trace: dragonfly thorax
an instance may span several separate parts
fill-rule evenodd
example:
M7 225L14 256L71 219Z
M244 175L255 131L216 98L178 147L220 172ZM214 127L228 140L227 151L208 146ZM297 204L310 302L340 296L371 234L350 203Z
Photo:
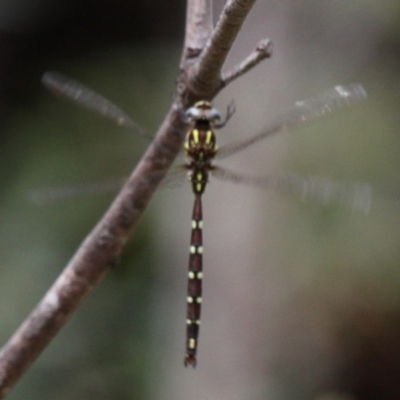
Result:
M185 152L187 157L196 162L203 164L208 161L213 159L217 152L216 138L214 132L209 124L203 124L198 121L193 128L188 131L185 142L184 146Z
M188 159L186 167L190 172L189 176L192 183L194 193L199 194L203 194L208 178L208 172L213 168L212 164L217 152L216 138L214 133L212 121L217 121L220 117L218 112L212 108L211 103L204 101L196 103L192 108L188 109L186 113L192 121L192 127L187 131L184 147L185 153ZM212 118L209 118L210 114Z

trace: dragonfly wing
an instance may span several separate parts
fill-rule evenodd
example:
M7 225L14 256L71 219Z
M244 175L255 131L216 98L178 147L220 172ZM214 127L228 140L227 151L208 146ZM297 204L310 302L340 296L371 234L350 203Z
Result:
M219 150L218 155L219 159L227 157L263 139L268 136L281 131L292 128L297 125L304 122L321 117L345 107L356 104L367 97L367 93L361 84L351 84L344 86L336 86L318 96L305 100L296 102L294 107L277 119L271 126L261 133L244 140L224 147Z
M162 189L174 189L182 186L185 182L189 182L188 175L188 171L185 166L186 165L182 165L178 164L171 167L161 184L160 187Z
M71 198L81 197L85 197L93 195L115 191L121 188L126 180L125 178L119 178L106 181L93 182L89 183L83 183L71 185L58 186L41 188L31 189L28 194L29 200L36 205L43 205Z
M100 114L110 119L119 125L136 131L137 132L146 139L150 140L153 138L139 126L123 111L118 107L102 96L78 82L57 72L46 72L42 78L42 84L49 90L57 95L66 97L82 105L87 108Z
M372 187L369 183L353 182L345 182L335 181L324 177L314 176L305 176L293 174L289 174L263 177L254 177L244 176L228 170L217 167L211 171L214 176L219 179L244 184L261 188L272 189L284 194L294 195L302 200L316 200L326 205L339 205L354 211L366 213L370 212L372 201Z
M94 195L116 191L122 187L126 180L125 178L117 178L104 181L79 183L68 185L64 185L49 187L31 189L28 193L28 198L31 203L40 206L79 197L86 197ZM165 188L172 189L179 187L185 182L186 182L187 170L184 165L178 165L171 168L160 187L163 189Z

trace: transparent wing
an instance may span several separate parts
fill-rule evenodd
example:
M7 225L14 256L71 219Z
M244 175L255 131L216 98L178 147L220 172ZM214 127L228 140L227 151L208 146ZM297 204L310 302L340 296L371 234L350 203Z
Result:
M146 139L150 140L153 138L139 126L123 111L118 107L102 96L78 82L57 72L46 72L42 78L43 85L49 90L57 95L66 97L82 105L87 108L100 114L110 119L119 125L136 131L137 132Z
M29 190L27 196L29 201L35 205L40 206L74 198L85 197L117 191L122 187L126 180L125 178L117 178L105 181L78 183L67 185L37 188ZM167 174L160 186L161 189L172 189L180 187L183 183L188 182L187 175L187 170L184 165L175 165Z
M172 166L163 180L160 186L160 189L174 189L180 187L184 184L189 182L188 175L188 171L184 164L179 164Z
M212 172L214 177L231 182L244 184L261 188L272 189L284 194L292 195L303 200L316 200L326 205L335 205L342 206L353 211L362 212L367 214L370 212L372 201L372 187L370 184L358 182L341 182L318 176L304 176L293 174L289 174L264 177L260 178L256 177L243 176L231 171L217 167Z
M119 178L106 181L85 183L70 185L49 187L43 188L31 189L28 194L29 200L36 205L43 205L56 202L62 200L79 197L84 197L114 191L120 189L126 180L125 178Z
M351 84L344 86L336 86L328 91L310 99L296 102L295 106L271 124L271 126L261 133L239 142L228 145L220 149L217 156L219 159L227 157L263 139L268 136L281 131L292 128L297 125L304 122L321 117L345 107L356 104L368 97L366 92L361 84Z

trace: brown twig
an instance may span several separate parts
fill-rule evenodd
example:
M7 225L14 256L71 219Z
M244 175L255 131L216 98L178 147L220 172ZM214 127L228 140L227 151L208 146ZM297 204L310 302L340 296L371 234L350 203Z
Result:
M197 61L192 68L187 68L186 84L192 95L194 95L194 100L203 99L210 99L214 97L222 87L221 84L220 72L233 43L245 19L250 11L256 0L229 0L222 11L220 17L211 37L208 40Z
M188 0L187 4L186 23L185 38L183 56L181 60L181 67L184 68L192 60L196 60L211 36L214 28L213 25L212 0Z
M226 86L234 80L247 72L252 68L265 59L271 57L272 53L272 42L267 38L260 41L252 53L245 59L239 64L227 72L223 73L221 78L221 82L222 88Z
M182 117L182 106L187 107L192 100L200 97L211 98L221 89L220 71L227 54L243 22L255 0L230 0L223 11L216 29L212 32L212 0L188 0L187 22L185 44L181 61L181 72L177 88L178 94L163 122L156 137L108 210L97 225L84 241L57 280L40 302L2 349L0 353L0 398L4 397L25 371L54 337L83 299L99 281L115 262L142 215L157 187L180 150L185 126ZM248 68L242 68L243 73L254 65L248 62Z

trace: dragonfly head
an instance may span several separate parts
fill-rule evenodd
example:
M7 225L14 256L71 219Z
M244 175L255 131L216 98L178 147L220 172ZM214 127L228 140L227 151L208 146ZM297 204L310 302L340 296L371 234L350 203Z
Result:
M211 123L215 123L219 122L221 118L220 114L217 109L213 108L212 104L210 102L203 100L197 102L191 107L186 110L186 116L189 122L194 122L200 120L208 121Z

